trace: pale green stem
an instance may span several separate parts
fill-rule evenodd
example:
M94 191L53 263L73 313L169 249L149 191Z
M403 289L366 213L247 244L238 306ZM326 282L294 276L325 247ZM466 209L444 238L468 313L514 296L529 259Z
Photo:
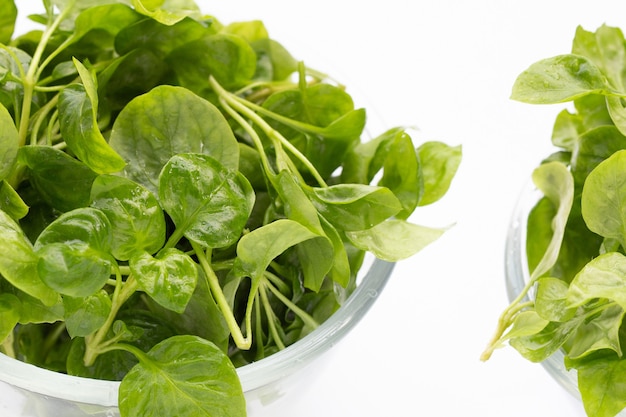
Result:
M259 292L261 300L263 304L267 319L270 332L272 336L275 341L277 347L282 350L286 347L279 334L276 328L275 321L275 315L273 311L267 295L266 287L266 283L262 282L259 287Z
M239 349L246 350L250 349L251 345L251 339L250 335L244 337L241 329L235 318L233 313L219 283L219 280L211 266L207 255L200 245L190 240L191 245L195 252L203 271L210 289L231 333L234 342Z
M118 269L117 274L117 282L112 297L112 305L111 310L103 326L92 335L87 337L85 341L86 345L86 349L84 359L85 366L92 366L98 355L103 352L101 348L109 330L113 324L120 309L123 305L138 288L138 283L131 274L124 283Z
M314 329L319 327L319 323L310 315L295 304L288 298L283 295L278 289L273 286L270 282L266 281L264 284L281 302L291 310L299 317L303 320L304 324Z
M326 183L317 170L309 160L290 142L276 130L271 127L266 121L255 112L254 110L268 114L280 121L289 121L292 125L294 121L275 114L264 109L260 106L254 104L231 93L226 90L211 76L209 82L218 95L234 109L247 117L260 127L270 138L276 140L297 158L310 172L321 187L327 187Z

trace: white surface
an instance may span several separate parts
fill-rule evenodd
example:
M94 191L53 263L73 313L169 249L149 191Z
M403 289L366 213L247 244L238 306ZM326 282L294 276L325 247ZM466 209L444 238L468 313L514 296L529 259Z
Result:
M569 51L577 24L594 31L603 22L616 27L625 23L626 4L615 1L480 1L446 0L430 1L388 0L381 2L322 0L311 2L241 0L237 1L200 1L203 10L226 22L259 18L265 22L271 35L308 63L325 62L341 70L337 76L350 87L359 90L388 126L415 125L421 130L415 141L438 140L464 147L464 162L448 195L431 209L419 210L412 220L434 227L457 223L443 238L417 256L398 265L393 278L368 316L333 352L324 377L312 380L309 393L296 401L285 400L267 409L266 417L480 416L484 417L551 416L584 417L581 404L557 385L542 367L525 361L511 348L498 350L488 363L479 362L479 355L491 336L499 314L506 304L503 276L503 258L506 227L519 190L538 161L547 154L552 123L561 106L533 106L509 101L510 89L517 75L534 61Z

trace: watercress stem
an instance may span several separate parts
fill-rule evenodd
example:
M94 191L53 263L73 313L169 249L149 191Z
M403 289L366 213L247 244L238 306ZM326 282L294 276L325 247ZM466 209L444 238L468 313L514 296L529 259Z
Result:
M292 119L287 119L268 111L260 106L239 97L227 91L211 76L209 80L212 87L224 101L228 103L232 108L242 113L256 124L271 138L276 140L297 158L307 169L310 172L321 187L327 187L326 183L312 163L290 142L276 130L271 127L266 121L254 111L258 111L270 116L280 121L283 119L293 122Z
M265 311L270 333L271 334L278 349L282 350L286 347L276 328L275 320L276 318L275 314L268 299L266 287L266 282L261 282L258 292Z
M307 312L303 310L286 297L276 288L267 280L262 284L267 288L286 306L302 319L305 325L310 327L313 329L319 327L319 323L311 316Z
M240 327L236 320L227 300L222 290L217 277L211 266L207 255L200 245L190 240L191 245L195 252L199 262L202 268L208 284L219 308L222 313L236 345L239 349L246 350L250 349L251 345L251 340L250 336L244 337Z
M131 274L126 281L122 283L121 276L118 270L117 277L117 284L114 290L111 303L112 307L106 321L101 328L92 335L86 338L86 349L84 359L85 366L92 366L98 355L102 353L101 346L121 307L138 289L138 284L136 280Z

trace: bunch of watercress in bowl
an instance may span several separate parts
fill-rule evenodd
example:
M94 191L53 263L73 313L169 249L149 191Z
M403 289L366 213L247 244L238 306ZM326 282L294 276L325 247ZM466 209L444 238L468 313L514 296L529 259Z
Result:
M557 149L537 167L532 176L534 186L524 191L511 224L511 232L507 239L506 263L511 303L501 316L496 335L482 356L487 360L494 349L507 342L530 361L544 363L550 372L567 388L581 398L588 416L620 416L626 405L626 393L622 388L626 380L626 361L623 357L626 278L626 123L626 43L621 29L602 25L594 33L579 27L574 37L571 52L534 63L518 77L513 87L512 98L526 103L547 104L570 102L572 106L559 112L554 125L551 142Z
M86 399L76 412L105 413L96 406L115 400L121 416L246 416L246 399L237 370L262 363L292 348L318 339L334 341L372 303L368 288L381 289L395 262L411 256L445 232L408 221L417 207L437 202L447 191L461 159L461 148L430 141L416 147L406 127L394 127L376 136L366 131L366 110L357 106L342 84L297 60L256 21L225 24L202 12L192 0L174 2L43 0L41 13L29 17L42 28L23 34L13 34L18 9L13 0L0 0L0 252L0 322L1 380L54 398L57 388L67 392L88 380L92 396L104 395L107 399ZM35 366L45 388L39 391L10 370ZM324 326L338 316L334 329Z

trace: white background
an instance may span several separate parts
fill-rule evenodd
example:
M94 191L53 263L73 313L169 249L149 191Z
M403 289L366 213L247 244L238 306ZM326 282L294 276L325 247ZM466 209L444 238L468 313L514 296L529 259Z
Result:
M358 106L366 105L384 121L383 126L410 125L419 127L414 141L436 140L463 146L464 160L448 195L433 207L417 211L412 221L430 226L455 225L438 241L411 259L400 263L384 292L359 326L332 351L324 376L312 380L307 394L282 400L260 417L419 416L545 417L584 416L580 402L562 389L541 366L524 361L512 348L499 349L486 364L478 359L495 327L499 313L507 304L504 286L503 259L506 230L517 195L538 161L551 151L549 139L554 118L564 106L534 106L509 100L512 83L520 72L537 60L569 51L577 24L591 31L604 23L618 27L626 23L626 6L618 1L540 1L386 0L381 2L322 0L312 2L235 0L198 2L204 11L227 23L238 20L263 19L272 37L284 44L298 59L334 74L356 95ZM22 8L28 0L17 0Z

